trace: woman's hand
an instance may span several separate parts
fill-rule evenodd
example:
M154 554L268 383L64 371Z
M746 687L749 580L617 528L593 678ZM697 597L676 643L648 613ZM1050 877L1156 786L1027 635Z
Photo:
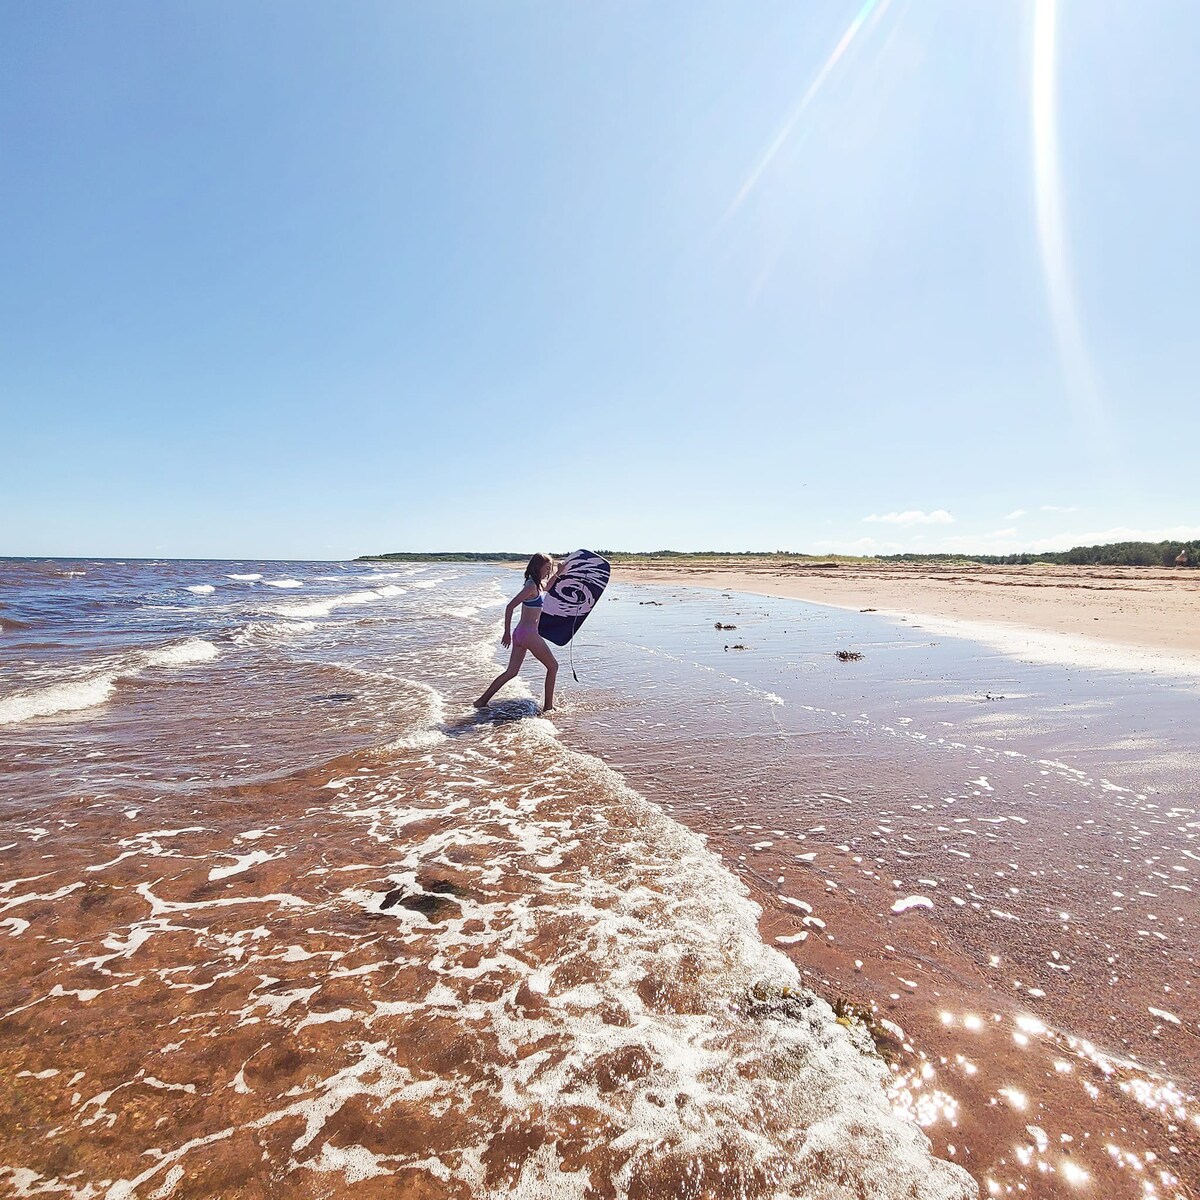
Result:
M511 634L509 630L505 630L502 636L501 644L503 648L508 649L511 645Z

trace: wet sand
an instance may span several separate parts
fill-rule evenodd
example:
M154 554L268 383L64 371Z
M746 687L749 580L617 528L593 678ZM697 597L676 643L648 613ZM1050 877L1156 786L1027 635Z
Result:
M1082 1193L1127 1197L1193 1197L1200 1170L1200 1000L1196 989L1195 882L1198 843L1191 736L1198 701L1194 681L1020 663L988 649L863 614L727 593L657 586L630 589L639 610L654 614L659 634L639 632L655 661L643 680L626 680L621 740L610 719L579 720L588 747L610 760L637 789L707 838L762 906L761 932L794 959L809 987L872 1013L893 1070L892 1099L921 1122L938 1153L966 1165L988 1194L1054 1198ZM839 646L860 649L864 659L827 671Z
M633 581L681 584L796 599L923 620L933 619L963 623L963 634L979 633L988 626L1025 633L1031 630L1063 640L1057 648L1069 654L1074 640L1116 648L1135 648L1155 652L1200 674L1200 570L1049 565L1009 566L846 563L824 569L801 563L783 564L766 559L743 563L731 561L716 564L620 565L620 577Z
M0 935L7 963L0 988L0 1192L125 1200L138 1196L640 1197L970 1197L962 1165L989 1195L1193 1200L1200 1171L1200 991L1194 915L1199 846L1195 679L1032 664L877 613L703 588L615 583L573 648L581 684L564 672L554 724L536 717L533 671L482 717L469 704L495 668L507 571L190 564L166 581L162 569L83 564L29 590L11 657L27 675L0 728L9 773L0 821ZM829 1010L842 997L862 1018Z
M887 1068L861 1024L839 1022L787 958L759 937L757 905L701 838L629 789L620 776L571 745L570 722L623 704L604 702L585 644L577 657L591 686L563 690L560 728L539 716L524 679L482 715L469 706L499 653L500 581L487 571L371 570L346 564L19 564L18 637L6 644L22 682L1 697L0 898L0 1195L119 1200L174 1197L402 1197L414 1200L578 1200L973 1199L977 1190L962 1167L934 1158L919 1126L887 1101Z

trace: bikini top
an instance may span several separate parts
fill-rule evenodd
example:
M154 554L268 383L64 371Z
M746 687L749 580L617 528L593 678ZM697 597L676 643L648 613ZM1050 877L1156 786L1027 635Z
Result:
M522 602L524 607L543 608L544 596L540 589L534 598Z

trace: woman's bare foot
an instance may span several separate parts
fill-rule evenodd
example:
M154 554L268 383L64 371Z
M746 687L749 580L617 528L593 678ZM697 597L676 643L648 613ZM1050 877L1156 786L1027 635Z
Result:
M554 710L554 705L544 705L542 712L544 714L550 712Z
M473 701L473 707L477 709L482 709L487 707L487 701L481 697Z

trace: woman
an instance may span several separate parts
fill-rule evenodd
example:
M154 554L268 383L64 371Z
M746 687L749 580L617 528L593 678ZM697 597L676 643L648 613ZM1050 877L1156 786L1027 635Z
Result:
M525 583L522 589L508 604L505 611L502 645L511 649L509 664L474 703L476 708L484 708L496 692L517 675L527 651L546 667L544 713L553 710L554 689L558 663L549 647L538 631L544 596L556 579L561 568L551 556L537 552L531 557L525 571ZM512 614L519 606L520 617L515 631L511 631Z

